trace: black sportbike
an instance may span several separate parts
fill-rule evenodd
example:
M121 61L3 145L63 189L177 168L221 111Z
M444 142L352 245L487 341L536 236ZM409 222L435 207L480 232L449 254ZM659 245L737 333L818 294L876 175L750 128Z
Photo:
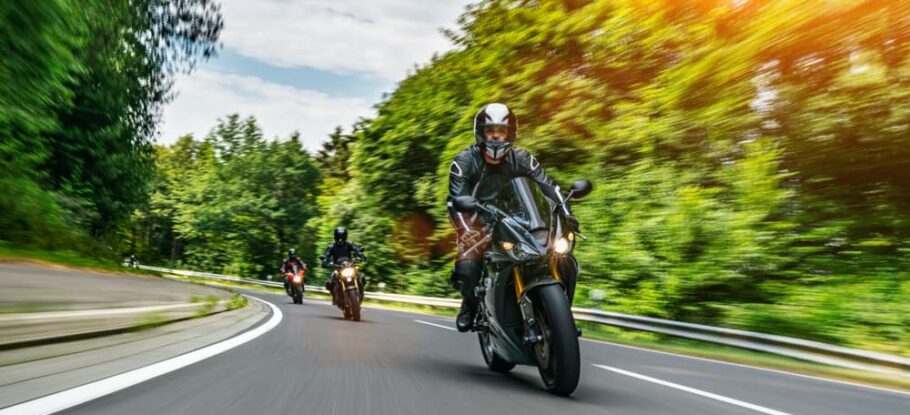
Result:
M568 396L576 389L580 375L579 334L571 310L578 267L572 254L577 236L584 238L568 224L563 214L568 212L566 205L571 198L583 198L593 189L588 180L576 181L561 203L553 203L543 197L535 186L533 191L526 178L516 178L489 203L483 203L471 196L459 196L452 203L457 211L477 213L484 216L491 245L485 254L482 280L476 289L479 303L474 329L478 334L481 351L487 366L495 372L506 373L517 364L536 365L547 390L561 396Z
M358 261L352 261L347 258L341 258L333 264L325 264L334 269L331 276L333 283L335 304L343 313L345 319L349 319L355 321L361 321L361 304L364 294L364 279L357 267Z

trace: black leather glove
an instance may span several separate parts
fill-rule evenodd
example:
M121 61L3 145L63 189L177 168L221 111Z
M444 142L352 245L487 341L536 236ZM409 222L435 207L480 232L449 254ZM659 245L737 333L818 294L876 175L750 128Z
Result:
M565 217L568 224L572 227L573 231L577 232L581 229L579 229L579 224L578 220L572 215L568 214Z

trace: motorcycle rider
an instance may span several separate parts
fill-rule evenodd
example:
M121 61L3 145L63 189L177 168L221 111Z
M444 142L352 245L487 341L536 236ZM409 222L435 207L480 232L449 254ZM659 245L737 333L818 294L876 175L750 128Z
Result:
M323 256L320 257L324 268L330 268L332 264L346 260L351 260L355 256L362 262L366 260L361 248L358 247L352 242L347 241L348 233L346 227L338 227L333 231L334 243L328 246ZM334 280L330 275L324 287L332 294L333 301L331 303L336 304L334 285ZM358 279L361 287L363 287L364 281L363 275L359 273Z
M298 271L302 271L306 272L308 266L297 256L295 248L290 248L288 252L288 259L284 261L281 265L279 269L280 274L284 275L288 272L292 271L295 264L298 268ZM290 291L289 280L285 277L284 287L289 296L291 295Z
M558 203L562 200L559 188L544 172L535 158L525 150L514 146L517 134L517 118L505 104L491 103L484 106L474 117L474 134L476 142L460 153L450 165L449 190L447 201L449 219L456 231L457 254L451 280L454 288L459 289L464 299L456 320L456 327L461 333L470 330L473 326L477 309L475 287L481 276L483 255L490 243L490 236L486 234L483 218L478 214L467 214L455 211L452 202L456 196L471 195L481 201L488 201L494 198L503 187L517 177L526 177L536 182L546 197ZM577 230L579 222L567 211L565 215L568 223Z

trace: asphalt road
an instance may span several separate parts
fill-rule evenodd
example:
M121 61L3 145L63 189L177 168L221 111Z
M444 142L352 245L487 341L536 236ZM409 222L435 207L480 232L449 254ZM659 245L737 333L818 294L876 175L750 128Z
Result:
M836 415L845 414L910 414L910 395L814 378L591 341L582 341L582 378L575 394L565 399L546 393L535 368L519 366L508 375L495 374L484 367L475 335L455 333L451 319L368 308L361 323L343 320L338 310L322 302L309 301L302 306L290 304L288 297L254 294L278 306L285 316L280 325L261 337L209 359L65 411L72 414L280 414L303 413L338 414L714 414Z

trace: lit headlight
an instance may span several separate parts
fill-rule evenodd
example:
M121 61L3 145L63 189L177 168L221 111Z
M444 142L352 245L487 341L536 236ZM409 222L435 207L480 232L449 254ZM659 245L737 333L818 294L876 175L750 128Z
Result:
M294 283L300 283L302 279L299 275L293 278Z
M568 252L570 246L569 241L565 238L560 236L555 242L554 247L554 251L559 254L563 254Z
M346 267L348 268L344 268L341 272L342 277L347 278L352 278L355 274L355 269L352 267Z
M511 242L505 241L500 243L504 250L512 250L514 246L515 245Z

